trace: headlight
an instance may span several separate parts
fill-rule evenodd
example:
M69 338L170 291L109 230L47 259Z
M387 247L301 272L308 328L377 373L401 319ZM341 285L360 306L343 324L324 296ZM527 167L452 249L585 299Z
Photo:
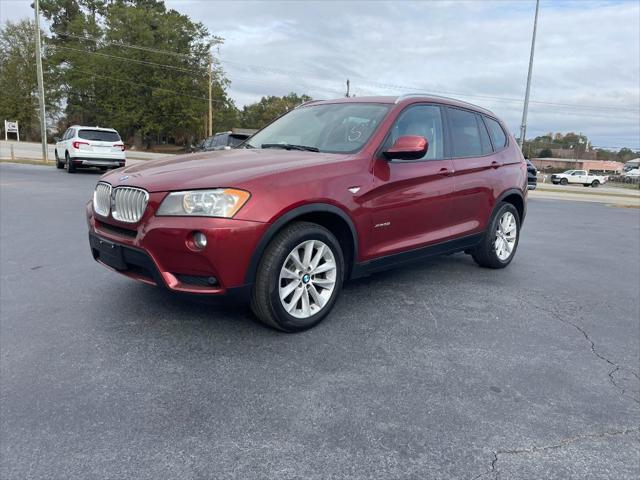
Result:
M156 214L160 216L201 216L230 218L234 216L247 201L250 196L249 192L233 189L214 189L210 190L201 190L173 192L166 196L161 204Z

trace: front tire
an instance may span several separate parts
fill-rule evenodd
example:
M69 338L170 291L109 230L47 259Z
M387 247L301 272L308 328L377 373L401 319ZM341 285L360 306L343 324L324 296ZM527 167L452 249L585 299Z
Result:
M563 178L560 180L560 184L564 186L568 184L568 180L566 178Z
M297 222L283 229L270 243L261 259L252 293L251 307L255 315L264 323L274 328L287 332L303 331L317 325L332 309L341 290L344 273L344 256L339 242L329 230L317 224L306 222Z
M65 155L66 165L66 169L69 174L74 173L76 169L75 168L71 159L68 152L66 152Z
M497 269L506 267L512 260L515 255L519 240L520 224L520 217L518 211L512 204L502 202L497 207L492 216L487 230L480 244L475 247L472 252L472 257L477 264L483 267Z

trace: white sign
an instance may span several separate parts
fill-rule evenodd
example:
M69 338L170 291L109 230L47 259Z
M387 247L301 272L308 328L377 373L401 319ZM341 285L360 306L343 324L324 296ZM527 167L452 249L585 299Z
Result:
M5 141L9 140L8 139L8 133L15 133L17 136L17 141L19 142L20 140L19 135L19 131L18 122L16 121L9 121L5 120L4 122L5 128Z

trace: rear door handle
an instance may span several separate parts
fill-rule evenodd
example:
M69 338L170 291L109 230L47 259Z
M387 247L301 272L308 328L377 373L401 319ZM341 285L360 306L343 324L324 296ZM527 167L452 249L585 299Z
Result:
M502 166L502 164L496 161L492 161L491 163L491 167L495 169L496 169Z
M454 175L452 174L455 173L451 170L445 167L444 167L439 170L439 175L448 176Z

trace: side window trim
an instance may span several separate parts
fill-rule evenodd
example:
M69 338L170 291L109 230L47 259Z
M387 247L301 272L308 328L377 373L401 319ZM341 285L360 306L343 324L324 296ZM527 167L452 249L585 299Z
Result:
M382 153L390 137L392 130L395 126L398 119L408 110L413 107L420 106L430 106L437 107L440 113L441 125L443 130L442 134L443 150L443 154L441 158L425 158L414 160L400 160L396 159L388 160L385 157L385 160L394 163L410 163L423 162L440 161L448 159L448 149L449 139L447 131L447 123L444 105L432 102L419 102L417 103L412 103L408 105L400 111L387 131L375 154L375 158L384 158Z

